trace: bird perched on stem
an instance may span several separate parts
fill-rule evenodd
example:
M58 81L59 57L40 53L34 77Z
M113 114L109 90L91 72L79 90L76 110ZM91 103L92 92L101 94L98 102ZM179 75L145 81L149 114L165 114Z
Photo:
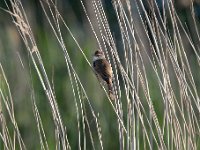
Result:
M97 77L102 79L107 83L109 96L112 101L113 99L114 101L115 97L113 93L112 76L112 68L110 64L106 59L104 54L103 51L99 50L98 50L96 51L95 52L93 58L93 67L96 73Z

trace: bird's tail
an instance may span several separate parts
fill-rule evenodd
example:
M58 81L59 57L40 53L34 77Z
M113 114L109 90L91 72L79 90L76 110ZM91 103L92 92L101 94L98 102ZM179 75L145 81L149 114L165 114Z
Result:
M115 95L114 94L112 82L108 83L108 93L111 100L115 100Z

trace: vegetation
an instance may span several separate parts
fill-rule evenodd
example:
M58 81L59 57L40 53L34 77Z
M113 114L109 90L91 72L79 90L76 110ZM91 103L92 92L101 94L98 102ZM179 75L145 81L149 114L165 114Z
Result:
M200 100L199 96L200 82L200 66L199 47L200 42L199 31L199 19L197 15L197 3L188 3L187 9L178 9L178 5L171 0L161 1L151 0L147 2L140 0L127 1L113 0L112 3L99 0L94 0L90 2L76 1L65 1L39 0L38 2L17 0L3 0L0 19L5 21L1 27L0 48L0 149L121 149L170 149L200 149ZM110 100L104 83L99 83L92 69L92 56L96 49L102 49L112 66L114 91L116 97L115 101Z

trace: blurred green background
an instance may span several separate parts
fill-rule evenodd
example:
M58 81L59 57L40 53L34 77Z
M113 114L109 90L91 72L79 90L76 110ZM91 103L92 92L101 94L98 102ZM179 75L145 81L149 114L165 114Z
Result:
M28 149L39 149L40 147L35 119L33 114L31 97L34 93L38 108L40 112L50 149L54 149L55 147L54 125L50 106L38 77L31 61L30 57L18 32L16 27L13 23L11 16L6 12L0 9L0 61L3 67L9 83L14 102L15 114L18 125L23 138ZM69 141L73 149L78 149L78 137L76 112L73 94L71 89L70 80L62 50L57 41L49 25L38 0L23 0L22 3L25 10L39 50L41 55L50 81L53 81L57 100L64 125L67 127ZM86 62L69 33L64 29L63 34L64 40L71 59L75 69L79 75L83 85L86 91L90 91L88 95L94 105L96 112L107 112L101 114L102 123L104 123L104 133L113 132L105 137L104 141L108 147L116 148L117 147L116 143L111 143L117 140L116 124L107 124L108 119L110 123L115 118L111 107L107 102L105 94L99 85L93 72ZM76 39L79 43L90 61L92 61L92 56L97 47L96 43L85 17L79 0L58 0L58 6L59 10ZM90 124L96 132L95 121L91 119ZM0 0L0 7L7 9L4 2ZM8 126L13 126L8 122L11 122L7 118ZM88 116L91 116L91 112L88 110ZM2 147L2 140L0 144L0 150ZM109 139L111 134L112 136L112 140ZM96 136L94 140L98 140Z
M33 92L40 112L50 149L54 149L55 147L54 126L51 111L46 97L32 63L30 57L18 32L9 14L3 10L0 10L0 62L3 67L9 83L14 102L15 112L16 119L23 138L26 144L28 149L40 149L37 130L31 105L32 104L31 97ZM62 50L57 41L50 27L38 1L39 0L22 0L23 5L28 17L28 19L41 55L49 78L53 82L57 100L63 121L67 128L68 134L68 138L73 149L78 149L78 138L76 114L74 99L70 83L70 79L67 70L65 61ZM118 140L116 117L103 91L100 87L95 76L76 45L69 33L65 29L62 31L65 43L74 67L78 74L86 91L91 91L87 93L96 112L100 113L100 119L103 130L103 140L105 149L118 149L119 145ZM92 61L92 55L97 48L97 43L89 26L89 24L84 13L79 0L58 0L57 2L59 10L64 19L89 60ZM122 44L119 29L111 1L103 1L107 16L110 24L111 30L114 35L119 51ZM182 1L178 0L174 2L182 20L190 24L191 20L189 5L189 0ZM85 4L90 12L91 18L93 10L92 5L90 1L85 1ZM195 11L198 20L200 12L198 1L195 1ZM7 9L4 1L0 0L0 7L2 8ZM94 129L96 132L94 120L91 120L90 124ZM188 46L188 50L189 56L193 57L190 46ZM194 35L193 40L196 41L198 47L198 39ZM91 112L88 110L88 116L92 116ZM193 32L192 27L188 26L190 31ZM97 30L98 30L98 26L94 23ZM2 143L0 143L0 148L2 148ZM156 92L153 88L152 93ZM162 1L158 1L159 5ZM96 136L94 140L98 140ZM155 107L158 109L159 112L159 107Z

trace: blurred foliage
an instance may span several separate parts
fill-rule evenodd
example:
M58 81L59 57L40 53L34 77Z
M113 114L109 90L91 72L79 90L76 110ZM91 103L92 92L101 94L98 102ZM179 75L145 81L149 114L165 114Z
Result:
M32 96L34 95L42 118L50 149L54 149L54 125L52 119L50 108L38 77L24 45L12 21L10 16L7 12L0 10L0 39L0 61L4 69L10 85L11 91L14 101L16 118L23 138L27 144L28 149L40 149L35 121L31 106L32 100ZM24 7L26 11L41 55L50 80L54 86L55 92L63 121L67 128L69 141L73 149L78 149L78 144L76 143L78 139L76 113L74 99L66 66L62 50L57 41L45 17L38 0L23 0ZM80 77L86 91L91 91L88 94L96 111L99 112L100 118L100 124L102 125L104 148L107 149L118 149L118 138L116 117L106 97L90 67L89 67L69 33L63 28L63 37L72 62ZM58 7L65 20L89 59L91 62L92 54L97 47L96 42L88 25L86 25L86 19L79 0L58 0ZM116 17L113 9L111 1L104 2L111 29L117 41L119 48L121 43L119 28L116 21ZM152 98L157 112L161 112L161 116L157 116L162 121L162 110L159 99L161 95L157 93L158 88L157 83L153 82L155 76L150 74L150 86ZM180 11L183 20L188 21L188 8L181 8ZM197 81L197 86L200 88L199 75L194 72L194 76ZM191 53L191 61L194 65L193 71L197 69L195 67L197 62L193 62L193 56ZM7 8L4 2L0 1L0 8ZM93 119L90 123L93 127L96 132L94 120ZM2 82L2 78L0 75L0 86L5 85ZM91 144L88 136L88 142L90 146ZM2 144L0 142L0 149L2 148ZM88 110L88 115L91 116L90 112ZM199 12L199 8L194 11ZM97 136L93 138L97 140Z

